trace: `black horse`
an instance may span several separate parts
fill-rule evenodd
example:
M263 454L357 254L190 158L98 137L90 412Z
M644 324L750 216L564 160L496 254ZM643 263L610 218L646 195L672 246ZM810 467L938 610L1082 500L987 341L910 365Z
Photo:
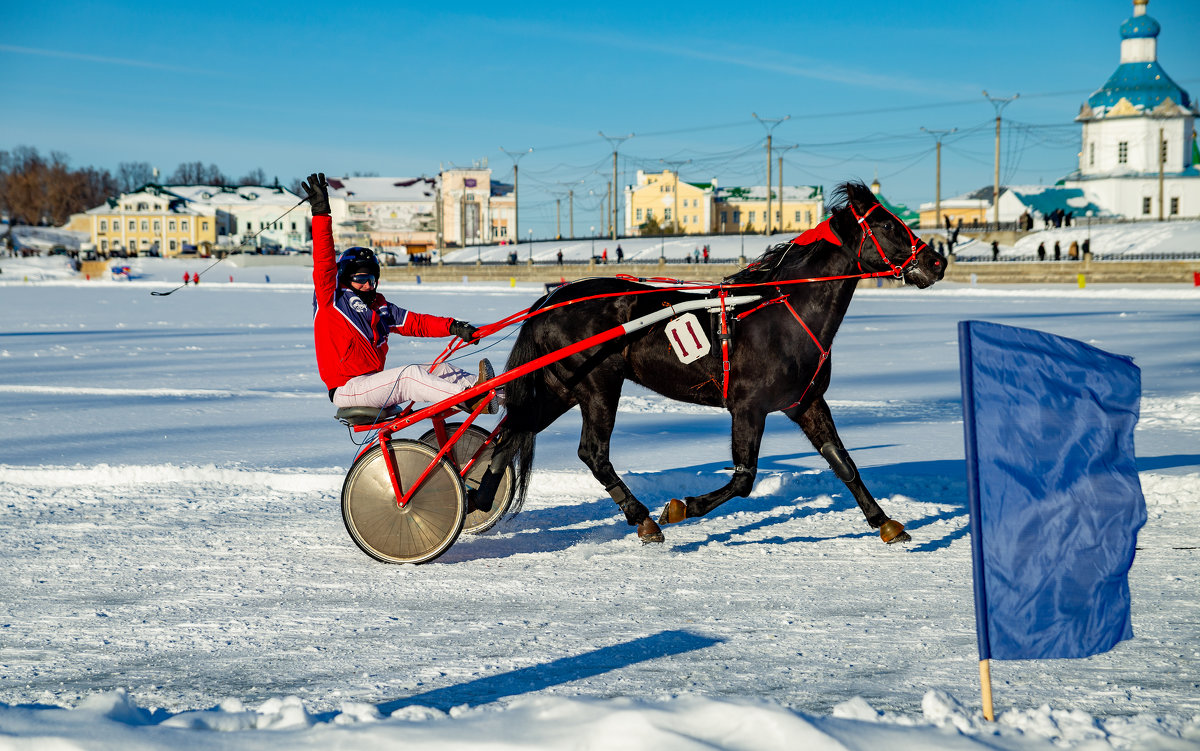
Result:
M658 521L666 524L704 515L734 496L750 495L767 414L778 410L797 423L855 497L869 524L888 542L910 540L902 525L889 519L866 488L837 433L824 395L830 380L828 353L862 273L886 272L922 289L943 278L946 260L920 240L860 182L847 182L835 189L829 220L793 242L774 246L750 266L723 281L729 294L760 294L763 298L726 315L729 378L724 378L720 314L700 312L712 346L708 354L685 365L669 346L665 321L570 356L507 383L505 397L507 414L490 466L472 503L487 509L504 467L517 458L516 510L520 507L531 474L535 436L577 403L582 411L582 432L578 453L646 543L663 541L662 530L618 476L608 457L622 383L626 378L666 396L689 403L724 407L731 412L734 471L728 484L707 494L669 502ZM664 289L617 278L595 278L569 284L534 303L533 310L574 299L581 300L527 319L518 336L507 364L509 370L621 324L698 296L695 291ZM793 280L846 275L844 279L799 283Z

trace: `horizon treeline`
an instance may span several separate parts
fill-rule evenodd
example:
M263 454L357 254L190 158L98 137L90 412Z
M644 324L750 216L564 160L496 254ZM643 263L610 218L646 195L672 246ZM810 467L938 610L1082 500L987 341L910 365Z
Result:
M109 198L159 180L149 162L120 162L115 174L106 169L90 167L71 168L67 154L54 150L44 157L35 147L17 146L10 151L0 150L0 213L8 213L12 225L38 225L59 226L65 224L71 215L97 206ZM181 163L161 184L168 185L279 185L278 178L268 184L264 170L257 168L233 181L215 164L205 165L199 161ZM296 178L289 187L294 193L299 190L300 179Z

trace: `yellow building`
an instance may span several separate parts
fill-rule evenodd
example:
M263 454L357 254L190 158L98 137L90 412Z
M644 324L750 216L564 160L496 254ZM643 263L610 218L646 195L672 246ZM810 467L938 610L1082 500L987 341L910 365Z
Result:
M671 234L708 234L712 232L713 220L713 194L716 187L716 180L709 183L690 183L681 181L677 172L665 170L660 174L648 174L640 169L637 174L637 184L625 187L625 235L656 234L661 231Z
M992 205L991 198L993 187L989 186L973 193L945 199L940 202L940 211L941 223L938 222L939 207L933 202L920 204L920 228L943 228L947 219L954 227L961 223L966 228L983 225L990 221Z
M189 205L188 200L158 185L149 184L136 191L111 198L100 206L72 216L67 225L68 229L87 232L98 253L103 257L119 257L156 254L167 257L193 253L208 256L216 240L216 218Z
M763 186L721 188L715 191L714 202L714 223L711 231L718 234L763 233L767 230L767 189ZM784 185L781 203L778 188L772 187L771 192L771 232L801 232L814 226L824 219L825 209L823 190L821 186L788 186Z

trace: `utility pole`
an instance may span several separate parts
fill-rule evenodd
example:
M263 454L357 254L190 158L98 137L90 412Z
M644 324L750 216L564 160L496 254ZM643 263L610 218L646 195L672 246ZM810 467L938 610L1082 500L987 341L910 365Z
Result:
M561 222L560 218L561 214L561 197L556 197L556 228L555 239L562 240L561 231Z
M780 118L761 118L756 113L752 113L753 117L759 121L767 129L766 152L767 160L766 183L766 197L767 201L765 230L765 234L769 236L771 232L771 215L772 205L771 172L772 132L774 128L784 121L790 119L790 114Z
M682 160L670 160L660 159L660 162L665 164L669 167L673 166L674 182L673 188L674 198L674 204L672 220L677 230L682 226L679 220L678 203L678 198L680 179L678 170L680 166L690 163L692 159Z
M513 159L514 195L514 232L513 234L514 242L519 245L519 203L518 180L518 163L522 157L532 152L534 148L530 147L525 151L509 151L500 146L500 150L508 155Z
M782 231L785 225L784 202L783 157L783 154L792 149L798 148L798 145L789 145L787 146L777 146L775 150L781 154L778 157L779 210L780 215L779 222L779 227Z
M940 199L941 193L940 186L942 137L956 132L957 128L953 128L948 130L933 130L922 127L921 130L934 136L936 140L936 167L935 190L935 227L940 229L942 224L941 215L941 203Z
M576 185L581 185L587 182L583 179L569 182L555 181L558 185L567 189L569 205L569 237L573 239L575 235L573 227L573 190ZM561 233L556 226L556 234L561 238ZM556 200L561 200L561 195Z
M1164 220L1164 180L1166 144L1164 138L1164 129L1160 126L1159 133L1158 164L1159 168L1158 173L1158 197L1159 219L1160 222Z
M617 159L619 146L626 140L635 136L632 132L624 136L607 136L600 130L599 135L603 138L609 141L613 148L612 185L610 192L611 196L611 230L612 240L616 242L618 231L618 209L615 190L617 185Z
M999 192L1001 117L1001 113L1004 107L1019 97L1019 93L1007 98L993 97L984 89L983 94L992 104L996 112L995 125L995 158L993 204L993 219L998 231L999 228Z

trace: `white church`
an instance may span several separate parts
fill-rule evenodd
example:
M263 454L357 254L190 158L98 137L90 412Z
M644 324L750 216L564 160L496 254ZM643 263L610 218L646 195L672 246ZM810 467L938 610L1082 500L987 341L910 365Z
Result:
M1166 219L1200 216L1200 165L1194 164L1196 104L1167 74L1157 61L1157 40L1161 25L1146 13L1148 0L1134 0L1133 16L1121 25L1120 65L1104 85L1087 99L1075 121L1082 123L1082 139L1078 170L1064 178L1063 188L1080 188L1091 203L1110 213L1133 219Z

